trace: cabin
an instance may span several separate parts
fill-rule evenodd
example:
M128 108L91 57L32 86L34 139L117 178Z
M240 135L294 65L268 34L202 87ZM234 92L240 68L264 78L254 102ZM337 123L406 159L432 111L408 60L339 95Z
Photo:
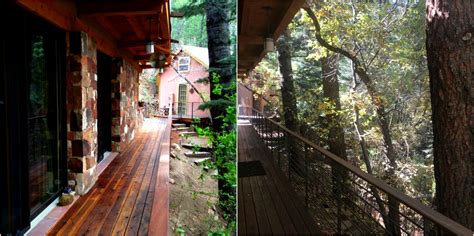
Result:
M1 27L4 31L0 40L0 130L2 137L0 144L0 184L2 192L0 203L0 235L23 234L32 230L31 235L95 232L119 232L123 230L154 233L167 231L167 208L159 209L164 213L157 216L157 204L166 205L168 196L165 185L157 185L167 182L166 166L149 170L134 164L136 160L150 161L152 167L160 162L160 152L156 153L169 131L167 119L144 123L138 104L138 77L143 69L151 68L149 58L154 58L155 67L165 67L171 63L170 14L170 0L115 1L103 0L70 0L58 1L10 0L0 2ZM67 212L64 208L51 217L59 197L68 186L79 197ZM133 226L127 219L131 213L120 216L113 212L126 212L111 208L124 203L135 202L131 209L142 209L135 214L144 219ZM66 219L84 219L70 229ZM142 124L156 133L140 133ZM145 142L140 146L133 144L144 139L152 140L150 144ZM138 178L142 178L144 184L138 186L132 185ZM130 194L130 189L141 189L136 195ZM85 226L92 221L97 228L92 229ZM108 187L113 185L119 192L109 191ZM149 160L153 150L158 158ZM90 212L101 213L91 217ZM136 167L125 171L126 166ZM129 178L121 173L131 173ZM157 197L149 192L162 195Z
M159 77L159 106L161 110L165 110L172 103L172 112L173 118L191 121L193 118L208 119L210 115L209 110L198 110L199 106L204 102L202 98L209 99L210 93L210 84L208 80L209 59L207 48L184 45L182 45L174 57L173 66L167 67Z

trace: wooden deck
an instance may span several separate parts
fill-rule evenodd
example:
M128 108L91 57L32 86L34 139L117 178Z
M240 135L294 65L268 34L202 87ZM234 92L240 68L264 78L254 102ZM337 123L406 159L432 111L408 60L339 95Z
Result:
M97 182L89 192L77 200L74 204L52 229L48 233L48 235L160 235L166 235L168 231L168 211L169 207L168 184L168 159L170 127L167 119L151 119L146 121L129 147L117 156L99 178Z
M283 173L274 165L270 155L271 151L264 145L251 125L242 124L238 126L238 159L239 163L254 161L260 161L266 174L255 176L238 178L238 235L302 235L321 235L314 221L305 209L301 200L297 198L295 193L291 188L288 181L283 177Z

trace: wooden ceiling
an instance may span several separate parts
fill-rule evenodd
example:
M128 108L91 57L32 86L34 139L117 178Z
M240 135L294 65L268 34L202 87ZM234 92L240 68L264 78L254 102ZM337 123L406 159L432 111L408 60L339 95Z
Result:
M119 1L107 0L76 0L77 13L79 18L86 20L90 24L96 25L113 36L116 41L118 48L128 51L132 56L134 60L139 62L143 68L147 68L146 63L151 55L145 51L145 42L149 39L153 40L155 44L155 52L159 52L164 53L170 61L170 40L170 12L168 0L123 0Z
M258 64L265 55L263 45L264 39L269 35L275 40L280 36L297 12L304 4L305 0L238 0L239 13L238 20L238 73L239 77L243 77Z
M60 27L68 31L82 31L88 33L96 40L98 49L112 57L122 57L130 61L143 68L150 68L146 63L152 54L146 54L145 47L145 42L150 38L154 41L155 47L155 52L160 52L166 54L168 63L171 63L171 40L170 11L169 0L63 0L59 1L43 0L15 0L18 4L48 20ZM148 25L151 19L151 27Z

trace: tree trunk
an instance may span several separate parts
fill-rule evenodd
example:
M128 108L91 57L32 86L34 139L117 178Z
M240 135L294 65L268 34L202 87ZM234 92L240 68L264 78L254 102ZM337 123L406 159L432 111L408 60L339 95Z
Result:
M322 68L323 90L323 94L326 99L334 106L334 113L327 115L327 123L329 131L328 139L329 151L346 160L347 160L346 147L344 137L344 131L340 120L341 102L340 104L339 85L337 75L338 69L337 65L339 58L339 54L333 54L329 56L321 59Z
M435 204L438 211L469 228L474 230L474 27L474 1L427 0L426 4L427 12L427 39L426 43L430 81L434 143L434 163L436 186Z
M211 105L210 110L212 118L212 126L214 133L221 134L225 131L231 131L234 127L230 124L224 126L224 121L220 116L225 117L228 106L235 106L235 102L229 100L227 97L235 93L235 86L231 86L235 81L234 70L235 60L231 60L230 42L229 35L229 7L234 7L226 1L216 0L208 0L206 3L206 26L208 38L209 66L210 87L211 91L222 86L222 93L217 93L211 92ZM236 189L224 176L233 170L225 165L229 163L235 163L235 156L223 155L219 156L220 160L216 161L217 165L217 171L222 178L218 178L219 198L219 204L228 220L230 219L235 220L235 201Z
M340 103L339 89L338 76L337 78L339 55L337 54L331 54L321 59L323 88L324 98L335 108L330 113L326 115L326 121L325 123L326 127L329 131L327 141L329 147L329 151L342 158L347 161L346 147L344 137L344 131L340 119L341 104ZM349 188L347 181L348 177L347 171L336 164L331 167L332 172L333 192L336 198L337 210L338 214L341 214L344 203L344 196L349 197L347 191ZM338 227L338 233L342 233L342 219L338 219L337 223Z
M285 125L286 127L295 132L298 132L298 124L295 91L293 77L293 73L291 65L291 54L290 47L289 43L290 33L288 29L286 29L282 36L278 39L277 44L279 67L283 78L281 90L282 95L283 113Z
M290 42L290 33L289 29L286 29L282 36L278 39L277 44L279 67L283 78L281 90L284 122L287 128L294 132L299 133L299 124L297 116L297 110L295 92L291 62L291 54L289 40ZM298 146L290 137L287 141L288 158L289 166L293 170L299 175L303 176L304 162L303 158L298 158L299 154L302 154L304 151L298 149Z
M233 81L233 70L235 61L230 60L231 54L230 50L229 25L230 18L228 14L228 5L227 1L211 0L206 2L206 25L208 38L209 68L211 91L217 86L223 85L224 91L222 94L211 93L210 97L212 101L221 100L228 100L225 95L231 93L235 93L235 91L229 91L228 89ZM221 131L223 123L222 119L217 117L225 115L226 109L229 103L222 103L220 106L215 104L210 109L213 120L213 131ZM218 80L215 79L217 74L218 76ZM226 127L229 129L232 127Z

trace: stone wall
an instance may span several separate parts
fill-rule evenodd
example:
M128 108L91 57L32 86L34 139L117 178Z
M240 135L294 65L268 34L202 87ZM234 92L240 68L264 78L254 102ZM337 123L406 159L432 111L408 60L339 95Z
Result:
M97 174L96 170L98 151L97 127L97 46L93 39L85 33L68 33L67 78L66 86L67 100L67 127L68 177L69 185L73 187L78 194L85 194L97 180ZM143 121L143 117L138 108L139 76L137 68L123 59L114 59L111 71L118 76L112 80L112 151L117 152L123 151L136 134Z
M112 81L113 85L112 110L112 151L120 152L126 147L135 136L139 128L143 122L143 117L138 108L139 80L139 73L135 67L125 60L121 60L117 62L119 68L117 78Z
M74 186L77 193L82 194L86 193L97 179L96 167L97 163L97 108L96 104L97 98L97 78L96 53L97 49L94 40L85 33L69 33L67 63L67 80L66 84L67 102L67 125L68 179L70 184Z

